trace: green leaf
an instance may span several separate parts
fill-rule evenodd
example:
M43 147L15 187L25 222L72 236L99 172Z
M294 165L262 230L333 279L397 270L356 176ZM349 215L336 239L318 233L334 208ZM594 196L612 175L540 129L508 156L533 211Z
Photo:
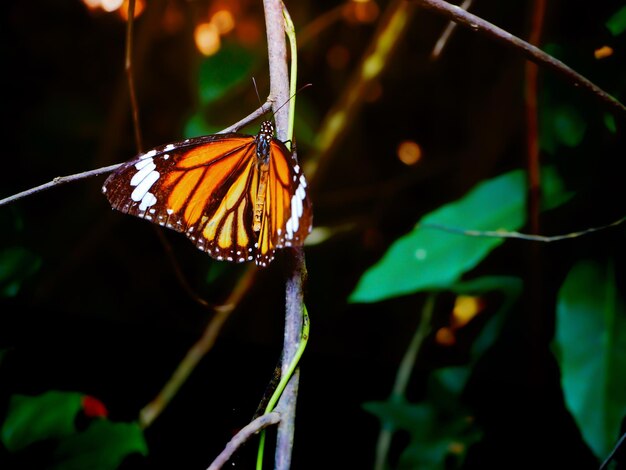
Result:
M604 123L606 127L612 134L616 134L617 132L617 127L616 123L615 118L612 114L606 113L605 113L603 117Z
M393 297L426 290L450 288L463 274L476 266L496 247L503 243L503 239L495 237L475 237L453 233L425 226L428 224L481 231L502 229L508 231L520 229L525 223L526 179L524 171L516 170L479 184L460 200L447 204L425 216L411 232L394 242L379 262L365 272L348 300L355 302L374 302ZM547 168L542 175L542 184L544 192L544 208L553 208L565 201L570 196L565 191L561 181L553 170Z
M466 413L458 413L451 416L447 413L442 413L431 403L427 402L415 404L404 402L368 402L363 405L365 409L379 418L383 422L395 429L407 431L411 437L409 444L400 457L399 469L439 469L444 468L444 463L449 455L456 454L460 462L470 445L478 440L481 434L468 417Z
M483 433L476 427L468 416L464 415L448 421L440 427L439 433L424 440L412 439L400 458L398 468L410 470L416 469L425 470L435 470L461 468L468 449L473 444L479 441ZM455 457L454 462L451 457Z
M0 251L0 297L11 297L17 295L18 291L25 279L34 274L39 268L41 264L41 259L37 256L24 248L20 247L13 247Z
M614 14L609 19L606 23L606 26L613 35L613 36L617 36L623 33L626 29L626 6L624 6Z
M385 402L367 402L363 404L363 408L370 413L379 418L380 421L388 424L394 429L399 429L408 431L416 438L426 439L432 435L433 429L437 426L436 411L433 405L429 403L412 404L402 400L392 400Z
M13 395L10 400L7 416L0 432L0 436L5 447L12 452L18 451L38 441L70 435L76 431L74 423L76 415L81 409L82 394L67 392L51 391L38 396Z
M585 441L599 459L605 459L619 436L620 424L626 412L626 310L617 290L612 264L586 260L578 263L571 269L558 295L556 334L553 345L561 371L561 379L566 405L574 417Z
M233 88L244 80L251 80L250 74L254 64L255 57L249 50L244 48L233 42L223 44L218 53L205 59L200 66L199 85L200 100L203 105L207 105L223 96Z
M541 108L540 131L540 147L547 152L553 154L559 146L576 147L581 143L584 137L587 125L584 119L578 110L574 107L568 104L559 105L551 103L547 97Z
M141 428L135 423L116 423L105 420L94 420L85 431L64 438L60 443L55 453L56 464L51 466L51 470L81 470L85 469L98 470L115 470L128 455L135 453L147 456L148 450Z

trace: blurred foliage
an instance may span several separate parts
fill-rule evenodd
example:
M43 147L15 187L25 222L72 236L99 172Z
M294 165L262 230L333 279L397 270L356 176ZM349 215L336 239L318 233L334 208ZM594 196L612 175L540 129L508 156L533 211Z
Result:
M561 379L565 400L576 421L583 436L597 457L602 460L607 456L619 436L622 422L626 415L626 375L626 312L623 293L618 291L613 261L581 260L571 269L558 294L557 315L557 325L553 344L561 372Z
M504 294L500 306L482 326L481 331L473 340L467 363L462 366L449 366L433 369L429 376L427 390L424 400L418 403L412 403L403 391L392 393L386 402L364 402L364 408L380 420L382 429L389 432L407 431L411 439L400 455L397 468L434 470L442 468L444 464L446 469L461 468L466 454L471 445L480 441L482 434L481 428L475 421L470 408L464 404L463 395L474 366L498 339L507 314L511 307L518 299L522 291L522 282L518 279L501 276L479 278L452 286L452 291L459 295L485 296L495 290ZM408 351L405 357L410 357Z
M13 247L0 250L0 296L5 297L12 297L18 294L21 284L38 270L41 264L41 259L36 255L25 248L21 247Z
M183 135L187 138L216 133L223 128L222 121L222 116L212 116L212 120L208 115L217 112L218 108L212 106L243 82L249 79L258 59L249 49L240 46L233 42L226 42L217 53L209 57L204 58L200 64L198 80L199 109L188 121Z
M620 9L606 22L606 26L614 36L618 36L626 31L626 5Z
M525 172L517 170L481 183L460 200L443 206L422 218L413 231L397 240L377 264L366 271L349 300L355 302L375 302L391 297L432 289L444 289L457 282L462 275L476 266L495 248L503 243L503 239L495 237L474 237L461 234L446 233L442 230L421 225L435 224L456 229L461 228L480 231L495 229L509 231L517 230L525 224L526 213L524 209L526 194ZM553 169L544 171L544 208L553 208L566 201L569 196Z
M394 434L386 464L394 468L497 468L541 462L558 468L605 458L617 440L626 413L624 373L626 369L623 226L550 246L533 259L533 242L450 233L429 224L460 230L527 231L524 115L521 59L509 50L458 28L438 61L427 58L446 22L427 13L420 14L355 113L323 177L312 190L316 224L332 235L323 243L309 248L308 304L313 316L313 331L303 370L297 435L296 454L305 455L294 469L329 459L367 469L377 429ZM247 419L267 378L265 363L275 361L283 298L280 271L270 267L257 280L215 352L151 432L145 435L136 423L109 421L98 405L86 410L86 395L57 389L98 389L115 399L115 413L131 417L155 392L205 328L207 316L176 283L159 243L153 243L148 226L110 213L98 191L99 181L87 190L79 184L21 204L11 213L2 211L0 242L0 366L0 461L58 469L115 469L133 455L156 455L157 467L177 468L182 456L201 467ZM19 2L8 16L14 45L10 110L12 130L5 153L12 168L2 176L2 193L7 195L58 176L123 160L134 154L123 71L124 24L115 14L95 13L76 2L54 4ZM256 77L262 101L268 88L260 5L240 3L236 23L262 32L252 44L234 33L223 39L218 53L206 58L193 50L190 31L203 14L200 2L150 2L137 23L136 80L146 145L213 133L245 116L260 104L250 78ZM582 92L542 69L540 73L539 117L543 199L542 234L560 234L606 224L623 216L623 123ZM327 113L344 95L364 50L370 47L379 15L389 2L350 2L352 10L337 2L290 2L297 31L309 34L300 51L299 84L314 83L297 96L296 139L304 166ZM626 94L626 7L621 0L590 6L582 1L551 4L542 47L623 101ZM172 236L172 246L191 285L217 305L229 293L241 268L213 262ZM437 292L437 309L408 372L406 390L389 395L391 377L424 296ZM526 38L529 2L481 2L479 14ZM447 301L461 295L478 296L487 306L466 324L453 330L453 346L438 343L437 332L453 323ZM394 151L401 140L414 141L424 153L413 167L398 162ZM592 52L607 44L613 53L600 60ZM346 441L344 429L354 429L356 446ZM255 133L258 122L241 131ZM319 416L333 415L332 426Z
M93 398L74 392L49 391L41 395L35 396L13 395L10 399L8 411L0 432L1 441L9 452L14 454L14 464L21 467L29 457L29 447L38 454L38 461L46 468L58 470L113 470L119 467L120 463L130 455L135 453L146 455L148 451L141 429L134 423L115 423L93 414ZM42 447L44 443L50 443L50 446ZM95 408L105 410L102 406Z

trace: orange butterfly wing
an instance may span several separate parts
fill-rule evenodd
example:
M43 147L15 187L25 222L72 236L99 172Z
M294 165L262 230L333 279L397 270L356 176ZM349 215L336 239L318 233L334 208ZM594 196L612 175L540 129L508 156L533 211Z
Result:
M293 246L301 246L312 227L312 207L307 191L307 182L296 159L281 141L273 139L270 145L269 174L266 189L265 201L261 227L258 240L257 264L265 265L273 260L275 249Z
M183 233L200 249L217 259L239 262L254 260L263 267L273 259L276 248L292 245L302 245L311 227L312 218L310 201L306 193L306 182L295 159L280 141L272 138L269 153L269 171L259 232L253 230L254 213L259 184L261 159L257 152L257 144L265 129L256 137L236 134L223 134L197 138L156 148L124 164L106 180L103 189L113 208Z

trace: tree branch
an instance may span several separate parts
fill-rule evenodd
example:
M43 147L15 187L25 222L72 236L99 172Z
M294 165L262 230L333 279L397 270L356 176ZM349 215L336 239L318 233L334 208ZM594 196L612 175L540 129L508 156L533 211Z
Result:
M626 216L608 224L562 235L547 236L532 234L525 234L513 231L511 232L502 230L486 231L471 230L447 226L442 224L434 223L419 223L418 227L429 228L466 236L492 238L507 238L548 243L563 240L576 238L621 225L622 223L626 222Z
M472 30L504 44L520 52L530 60L551 69L564 77L576 87L580 87L590 92L605 105L623 119L626 120L626 108L623 104L589 80L572 69L562 62L534 46L485 20L443 0L413 0L422 7L440 14L453 21Z
M263 0L267 37L270 80L270 96L274 101L275 119L278 139L284 141L288 139L289 119L289 108L281 106L289 100L290 84L287 63L287 53L285 23L282 0ZM293 264L286 286L286 301L285 324L281 371L285 374L297 350L302 330L302 307L303 297L302 290L305 267L302 248L293 250ZM282 418L278 428L275 456L275 470L286 470L290 468L295 422L295 413L299 376L297 369L291 377L281 396L278 406L281 412ZM296 60L295 56L290 60Z
M0 206L6 205L15 201L58 186L64 184L80 180L109 173L114 171L122 165L122 163L116 164L67 176L60 176L47 183L29 189L5 198L0 199ZM236 123L218 133L225 133L235 131L256 119L267 112L272 102L270 98L265 103L247 116Z
M271 412L258 417L252 421L238 432L227 444L224 449L209 466L207 470L219 470L225 465L232 456L236 450L249 440L254 435L265 428L278 423L281 421L281 415L277 412Z

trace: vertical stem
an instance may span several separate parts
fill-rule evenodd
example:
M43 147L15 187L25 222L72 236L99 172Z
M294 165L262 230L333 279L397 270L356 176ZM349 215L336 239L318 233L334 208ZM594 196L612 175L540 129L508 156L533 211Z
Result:
M432 317L434 309L436 294L430 294L426 301L422 310L422 316L419 324L400 364L390 398L395 403L403 402L409 380L419 353L426 338L430 333ZM387 466L387 459L392 440L393 434L395 430L392 424L385 420L381 425L381 430L377 442L374 470L384 470Z
M528 176L528 212L531 229L531 233L536 234L540 233L539 221L541 180L540 178L539 143L538 120L538 65L528 60L525 65L525 102L527 129L527 154ZM531 24L531 31L529 37L529 43L535 46L539 45L545 12L545 0L534 0Z
M303 309L303 285L305 281L306 273L303 248L299 247L292 249L290 273L286 283L286 314L281 372L284 375L288 373L288 368L294 357L300 342L302 333ZM283 418L278 427L275 457L275 470L288 470L290 466L295 429L295 416L299 379L299 367L293 373L281 396L277 409Z
M541 399L543 384L545 380L545 367L542 360L543 349L546 338L546 322L542 309L542 279L541 247L537 244L532 244L528 247L527 268L527 276L528 282L526 306L529 338L529 382L530 386L529 399L533 407L538 406ZM540 231L539 217L541 198L540 159L538 121L538 66L534 63L527 61L525 67L525 98L527 153L527 171L528 175L527 212L531 233L537 235ZM546 4L545 0L533 0L529 39L529 43L536 47L540 43L545 13Z
M290 116L288 107L276 108L283 105L289 98L290 83L288 74L284 6L281 0L263 0L267 35L270 82L270 95L273 100L277 133L277 138L283 141L287 140ZM303 284L306 272L303 249L290 250L293 255L286 286L286 305L284 339L281 372L286 374L300 342L302 327ZM299 379L299 373L297 369L292 375L280 399L277 409L281 414L282 419L278 427L275 457L275 470L286 470L290 468L295 426L295 412ZM292 61L297 59L292 57Z
M289 77L287 63L287 54L283 10L283 5L281 0L263 0L265 16L267 38L270 82L270 96L273 102L273 107L276 113L274 117L276 125L277 138L283 142L288 139L287 133L288 129L289 109L284 107L277 111L275 110L289 99Z
M139 122L139 114L134 82L134 77L132 61L132 44L134 20L135 0L130 0L128 6L128 14L126 34L125 63L125 70L127 77L130 101L133 120L133 126L137 151L139 153L143 153L143 145Z

